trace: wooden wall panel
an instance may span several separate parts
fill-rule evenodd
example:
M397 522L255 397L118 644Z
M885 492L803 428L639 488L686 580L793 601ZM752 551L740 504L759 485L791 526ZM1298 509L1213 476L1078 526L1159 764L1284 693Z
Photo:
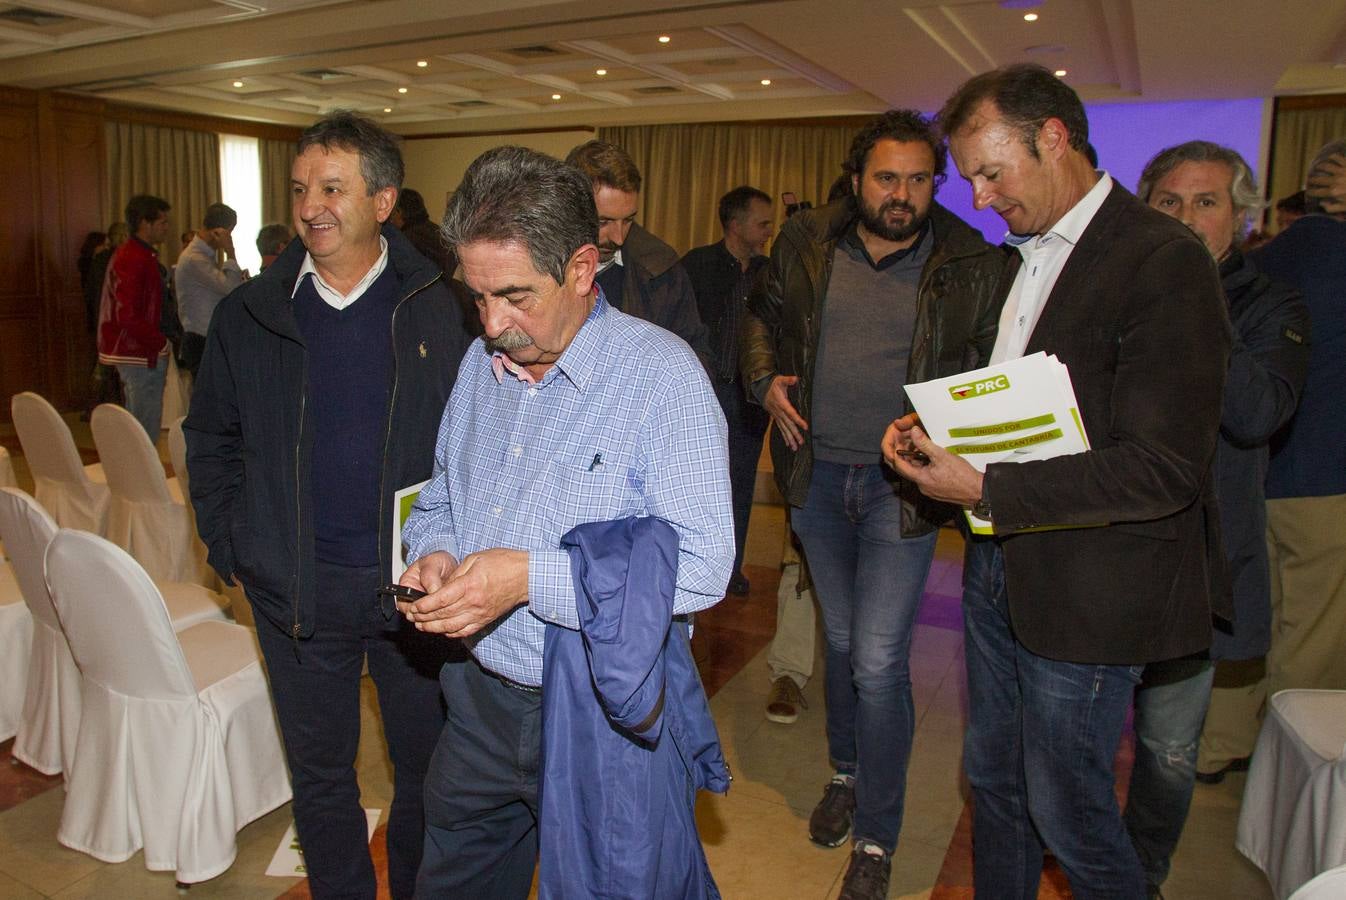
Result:
M103 231L112 217L101 208L105 175L103 102L61 94L43 94L39 101L39 131L42 148L42 165L44 224L42 245L47 303L47 377L54 403L62 408L83 406L88 400L91 372L96 353L93 337L87 328L77 264L78 252L88 231Z
M0 172L4 172L6 208L0 219L0 399L4 399L2 416L8 420L8 398L16 392L45 387L45 355L42 348L43 295L38 247L41 233L38 132L35 95L30 92L0 89Z

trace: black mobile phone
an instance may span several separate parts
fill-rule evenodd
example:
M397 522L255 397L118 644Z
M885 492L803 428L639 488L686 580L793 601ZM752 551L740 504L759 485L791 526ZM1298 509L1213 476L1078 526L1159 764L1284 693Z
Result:
M411 587L398 584L390 584L379 588L377 592L380 596L388 596L404 602L413 602L426 596L426 592Z

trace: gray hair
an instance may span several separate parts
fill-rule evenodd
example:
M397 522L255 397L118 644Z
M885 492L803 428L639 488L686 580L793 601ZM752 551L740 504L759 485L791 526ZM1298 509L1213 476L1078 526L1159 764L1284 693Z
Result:
M1162 150L1147 163L1137 185L1137 197L1147 204L1156 184L1181 164L1187 162L1218 162L1229 166L1233 173L1230 189L1231 202L1237 217L1265 207L1252 170L1241 155L1234 150L1209 141L1193 140ZM1245 219L1242 228L1248 225Z
M1305 176L1305 180L1313 176L1323 162L1333 155L1346 155L1346 138L1331 141L1318 150L1311 162ZM1322 213L1321 198L1306 194L1305 201L1306 211L1312 213Z
M517 243L526 247L536 271L550 275L559 285L565 282L566 268L573 254L584 245L598 243L598 220L590 179L580 170L544 154L519 146L502 146L483 153L469 167L446 209L441 232L445 243L456 249L478 242Z
M404 164L397 137L374 122L349 110L334 110L301 133L297 147L298 156L316 145L328 151L335 147L358 155L361 174L366 183L367 194L371 196L379 191L391 187L400 191L404 177Z

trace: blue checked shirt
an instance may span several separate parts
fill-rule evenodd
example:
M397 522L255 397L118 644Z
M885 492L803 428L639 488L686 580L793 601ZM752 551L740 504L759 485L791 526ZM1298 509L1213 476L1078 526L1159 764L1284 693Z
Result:
M674 613L683 614L707 608L723 598L735 551L725 421L701 364L687 345L671 333L611 308L601 295L569 347L537 384L528 384L507 373L498 381L480 338L467 350L440 427L433 477L421 492L402 534L411 560L442 549L460 561L471 552L497 547L529 551L528 602L466 641L484 668L524 685L540 686L545 623L578 628L576 600L567 553L559 548L560 537L577 524L635 516L655 516L670 522L680 537Z

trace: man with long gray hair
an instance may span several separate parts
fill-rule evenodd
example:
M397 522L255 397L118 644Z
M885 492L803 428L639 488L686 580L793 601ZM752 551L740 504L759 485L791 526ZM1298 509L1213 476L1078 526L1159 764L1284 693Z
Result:
M426 786L426 853L417 890L418 896L522 898L528 895L536 861L543 645L548 624L579 628L577 596L561 537L577 525L634 516L660 517L677 530L675 616L707 608L722 598L734 552L725 422L707 378L691 348L668 332L611 308L595 282L598 268L598 219L588 178L562 162L521 147L502 147L484 153L468 169L446 212L443 233L458 257L484 325L484 336L467 352L441 425L432 479L421 493L403 534L411 562L401 582L428 595L399 607L424 631L463 639L474 661L446 667L440 681L450 710Z
M1227 572L1235 606L1232 620L1216 624L1209 653L1146 665L1135 701L1136 754L1124 820L1143 867L1150 894L1157 896L1185 823L1196 773L1198 743L1213 684L1237 678L1266 653L1271 640L1271 612L1265 530L1265 479L1270 438L1294 415L1308 362L1308 314L1295 290L1261 275L1237 248L1251 213L1262 206L1253 173L1238 152L1207 141L1192 141L1163 150L1145 166L1137 190L1138 199L1186 224L1200 237L1217 262L1235 338L1230 356L1216 457L1216 483Z
M1342 166L1346 140L1335 140L1320 149L1308 167L1306 213L1251 256L1260 271L1299 290L1313 322L1313 339L1300 406L1287 426L1273 437L1266 479L1266 537L1270 556L1271 638L1264 669L1245 673L1237 680L1218 679L1202 736L1197 777L1214 781L1227 770L1244 768L1253 749L1268 698L1287 688L1346 689L1346 531L1340 526L1346 510L1346 420L1340 415L1341 397L1346 387L1346 204L1328 190Z

